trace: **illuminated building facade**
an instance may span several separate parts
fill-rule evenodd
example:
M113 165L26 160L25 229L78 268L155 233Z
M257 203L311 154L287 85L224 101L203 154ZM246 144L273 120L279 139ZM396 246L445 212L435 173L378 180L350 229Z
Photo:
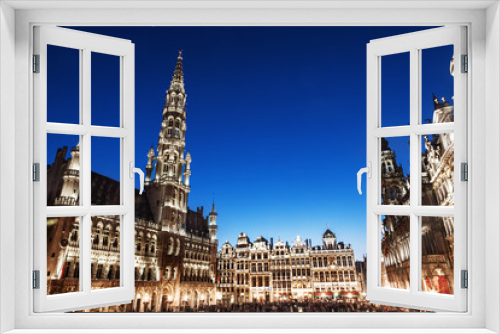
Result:
M186 113L186 96L181 52L179 55L172 80L167 91L156 151L153 146L147 153L148 161L146 167L145 194L140 195L136 191L135 202L135 265L136 297L130 304L101 308L93 311L118 312L156 312L177 310L181 307L202 307L215 304L217 300L216 292L217 216L214 204L208 217L204 216L203 207L193 211L188 208L188 197L191 190L190 178L192 157L189 152L185 153ZM79 289L79 217L47 219L47 266L48 294L70 293ZM93 289L104 289L119 285L120 273L120 220L118 216L94 216L92 220L92 237L91 264ZM48 168L48 205L79 205L79 178L80 172L79 149L78 145L71 149L71 156L67 158L67 147L58 150L55 160ZM119 182L92 171L92 205L119 205L120 189Z
M454 278L453 273L454 217L421 217L422 229L422 291L448 294L453 294ZM443 206L454 206L454 132L435 135L423 136L423 151L421 159L422 189L422 205ZM382 216L382 257L381 262L382 270L381 285L404 289L410 289L410 222L408 216ZM409 205L410 177L404 175L402 167L397 165L395 152L391 150L388 140L382 139L381 165L382 175L382 203L390 205ZM433 97L434 109L432 123L454 122L453 107L443 97L440 101Z
M253 244L245 233L241 233L234 248L227 240L219 252L217 264L218 274L217 288L220 293L221 302L227 304L246 302L255 302L260 303L289 301L340 300L355 300L360 298L361 286L360 276L356 274L354 252L350 245L345 245L341 242L337 243L335 234L328 229L323 236L323 244L319 246L311 246L310 240L303 241L300 237L296 238L292 247L286 242L279 240L274 244L273 239L269 241L262 237L258 237Z

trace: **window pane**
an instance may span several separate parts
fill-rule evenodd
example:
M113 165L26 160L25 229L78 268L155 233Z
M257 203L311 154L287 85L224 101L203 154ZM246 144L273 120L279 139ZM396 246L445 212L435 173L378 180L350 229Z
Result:
M92 175L91 186L91 205L120 205L121 201L120 186L120 150L121 152L120 138L98 137L91 137L91 145L92 149L91 154Z
M47 122L79 124L80 120L80 50L50 45L47 45Z
M410 52L383 56L381 58L381 117L382 127L397 126L408 126L410 122Z
M454 206L454 133L447 133L436 135L427 135L421 136L422 146L422 162L421 166L422 170L422 205L449 206Z
M421 50L421 60L422 106L422 124L435 123L453 122L454 118L454 109L453 105L454 91L454 82L453 78L454 66L453 54L454 50L453 45L432 48ZM456 71L461 71L458 67Z
M100 289L116 287L120 286L120 235L120 216L93 216L91 219L92 224L91 245L91 271L92 289Z
M75 206L79 204L80 163L79 136L73 135L47 134L47 141L47 206Z
M422 225L422 285L421 289L422 291L446 294L453 294L454 272L454 217L421 217Z
M79 273L80 255L79 247L80 237L80 217L56 217L54 218L47 218L47 294L50 295L60 294L80 291Z
M409 146L410 140L408 135L403 137L399 137L381 138L381 205L410 205L410 169L409 171L410 161L409 154L410 148Z
M382 215L381 236L381 286L402 289L410 289L410 216L396 216Z
M120 127L120 56L109 55L95 52L91 52L91 59L91 121L92 125Z

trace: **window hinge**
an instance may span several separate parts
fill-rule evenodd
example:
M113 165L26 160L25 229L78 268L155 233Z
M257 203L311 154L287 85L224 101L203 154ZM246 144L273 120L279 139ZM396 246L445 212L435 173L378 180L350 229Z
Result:
M40 55L38 54L34 54L33 57L33 73L40 73Z
M461 57L461 73L468 73L468 55L462 54Z
M461 163L461 181L468 181L468 164L466 163Z
M40 271L38 270L33 270L33 274L32 281L33 281L32 286L33 289L40 289Z
M34 163L33 166L33 181L38 182L40 181L40 164L38 163Z
M461 288L463 289L467 289L468 287L468 271L466 270L461 270Z

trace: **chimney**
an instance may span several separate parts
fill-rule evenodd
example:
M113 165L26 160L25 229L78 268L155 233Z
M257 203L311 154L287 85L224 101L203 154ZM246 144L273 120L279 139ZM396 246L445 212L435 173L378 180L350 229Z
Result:
M306 250L308 247L309 249L309 242L307 238L305 241Z
M270 246L272 250L273 247L273 237L271 237L270 240Z

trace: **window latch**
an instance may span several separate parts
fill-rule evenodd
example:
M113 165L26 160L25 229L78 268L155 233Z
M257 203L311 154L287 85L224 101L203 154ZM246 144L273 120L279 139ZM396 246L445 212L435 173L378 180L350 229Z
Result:
M362 194L361 186L362 174L366 173L367 174L367 178L370 179L372 174L371 171L371 162L368 162L367 164L368 166L359 170L357 174L357 188L360 195Z
M137 168L134 167L134 163L131 161L129 164L129 175L131 179L135 179L134 178L135 173L139 174L140 185L140 189L139 194L142 194L144 190L144 180L145 178L144 173L141 169Z

